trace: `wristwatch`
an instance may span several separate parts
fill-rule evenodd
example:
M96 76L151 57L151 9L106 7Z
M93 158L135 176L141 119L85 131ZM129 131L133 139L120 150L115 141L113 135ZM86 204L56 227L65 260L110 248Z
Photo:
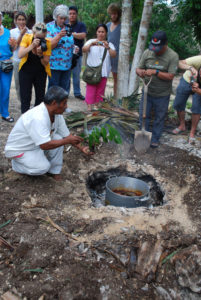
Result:
M156 74L154 75L158 76L159 70L156 70Z

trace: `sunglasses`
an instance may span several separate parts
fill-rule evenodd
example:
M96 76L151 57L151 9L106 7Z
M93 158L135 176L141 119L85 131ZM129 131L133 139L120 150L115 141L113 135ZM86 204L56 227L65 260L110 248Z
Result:
M43 31L41 32L46 33L47 31L48 30L43 28L37 27L36 28L37 31Z

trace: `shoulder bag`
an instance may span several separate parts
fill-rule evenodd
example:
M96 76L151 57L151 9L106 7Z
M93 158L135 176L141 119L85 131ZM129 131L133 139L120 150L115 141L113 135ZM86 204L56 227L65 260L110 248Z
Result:
M102 66L107 53L107 49L105 47L104 52L101 64L95 67L91 67L87 65L83 73L82 79L87 83L92 85L96 85L97 84L101 81L102 75Z
M6 60L0 61L0 67L3 72L8 73L12 71L13 69L13 63L11 59Z

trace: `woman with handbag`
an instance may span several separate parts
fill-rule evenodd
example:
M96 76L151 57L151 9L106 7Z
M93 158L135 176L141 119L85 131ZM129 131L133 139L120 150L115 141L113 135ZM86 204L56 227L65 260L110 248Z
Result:
M14 121L14 119L10 116L8 111L9 103L10 85L11 87L12 71L13 67L11 58L13 54L12 52L15 46L15 42L14 40L10 38L10 34L9 30L3 27L2 22L3 17L1 11L0 14L0 113L4 121L10 122L10 123Z
M116 53L115 48L113 44L107 42L107 26L104 24L99 24L96 29L96 33L97 39L91 39L87 41L82 49L83 53L88 53L87 63L87 67L93 71L93 67L102 66L101 71L101 75L98 83L94 83L94 79L90 80L87 80L86 93L85 101L86 101L89 112L92 110L92 105L96 105L100 106L100 105L103 100L107 79L110 73L111 69L111 64L110 57L115 57Z
M13 72L15 83L15 87L17 95L19 102L21 102L20 97L19 75L19 66L20 60L18 56L19 46L24 35L24 34L28 33L32 33L32 31L27 28L26 25L27 18L26 14L22 11L18 11L15 15L14 17L14 21L16 26L16 28L10 30L10 36L16 40L16 47L13 53Z
M21 59L19 67L19 80L20 86L21 108L21 112L23 113L27 111L30 107L32 90L32 86L34 86L35 92L35 106L39 105L44 99L46 83L47 75L51 76L50 66L49 61L51 53L51 42L46 38L47 30L45 23L36 23L32 29L33 34L25 34L22 39L19 50L18 55Z

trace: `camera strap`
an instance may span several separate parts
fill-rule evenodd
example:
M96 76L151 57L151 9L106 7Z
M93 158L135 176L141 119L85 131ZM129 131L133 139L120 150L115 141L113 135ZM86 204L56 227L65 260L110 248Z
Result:
M105 48L104 50L104 54L103 55L101 64L103 64L104 61L107 53L107 49Z

